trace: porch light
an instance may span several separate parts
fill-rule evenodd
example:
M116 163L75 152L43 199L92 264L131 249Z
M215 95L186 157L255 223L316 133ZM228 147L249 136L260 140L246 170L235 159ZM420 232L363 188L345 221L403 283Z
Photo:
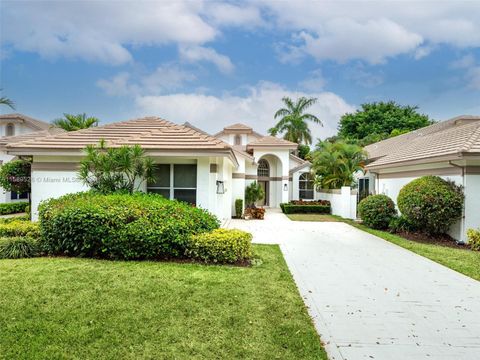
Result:
M216 188L217 186L216 193L219 194L223 194L225 193L224 182L225 181L218 181L217 179L216 184Z
M288 191L288 185L289 184L285 183L283 189L284 191Z

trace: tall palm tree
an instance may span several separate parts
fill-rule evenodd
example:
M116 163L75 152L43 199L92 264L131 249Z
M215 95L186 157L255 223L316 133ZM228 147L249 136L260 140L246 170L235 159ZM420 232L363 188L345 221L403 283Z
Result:
M15 110L15 106L13 101L10 99L6 97L0 97L0 105L5 105L9 107L13 110Z
M61 128L67 131L74 131L88 128L93 127L98 125L99 119L95 117L87 117L86 113L75 115L64 113L64 118L57 119L52 122L54 126Z
M280 133L283 133L283 138L290 141L300 144L303 143L307 145L312 144L312 137L307 121L311 121L318 124L322 125L322 121L314 115L304 112L318 101L316 98L311 98L301 97L295 101L288 97L284 97L282 100L286 107L280 109L275 113L274 118L281 118L277 124L269 130L270 135L275 136Z

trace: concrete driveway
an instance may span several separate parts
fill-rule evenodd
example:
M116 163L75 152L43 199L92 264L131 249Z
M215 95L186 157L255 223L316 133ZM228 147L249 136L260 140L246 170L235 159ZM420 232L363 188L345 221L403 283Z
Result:
M248 221L232 220L226 226L253 232L255 243L279 244L299 289L324 343L330 359L373 359L390 360L437 359L480 360L480 282L474 280L402 248L343 223L325 222L293 222L276 210L268 210L265 221L252 220Z

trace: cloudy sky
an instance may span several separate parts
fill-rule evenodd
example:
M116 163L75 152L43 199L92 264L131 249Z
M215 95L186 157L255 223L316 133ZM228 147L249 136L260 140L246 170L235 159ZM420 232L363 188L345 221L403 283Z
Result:
M4 1L0 3L1 28L0 81L1 93L15 101L18 112L49 121L65 113L86 113L100 118L103 123L148 115L157 115L178 123L188 121L207 131L216 132L229 123L243 122L262 132L274 124L273 115L283 96L309 96L318 98L318 104L311 110L324 121L324 127L312 126L314 135L323 138L335 133L339 117L346 112L352 111L364 102L391 100L404 104L418 105L421 111L439 120L462 114L480 114L480 1L272 1L121 1Z

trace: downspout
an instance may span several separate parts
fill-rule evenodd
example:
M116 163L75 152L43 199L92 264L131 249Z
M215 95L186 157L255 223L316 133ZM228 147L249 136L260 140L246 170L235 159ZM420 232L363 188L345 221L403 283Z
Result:
M462 183L463 189L465 189L465 168L466 167L455 164L450 160L448 161L449 165L461 169ZM462 211L461 231L462 237L466 236L465 235L465 201L463 202ZM465 241L461 240L456 242L458 243L456 244L465 245Z

